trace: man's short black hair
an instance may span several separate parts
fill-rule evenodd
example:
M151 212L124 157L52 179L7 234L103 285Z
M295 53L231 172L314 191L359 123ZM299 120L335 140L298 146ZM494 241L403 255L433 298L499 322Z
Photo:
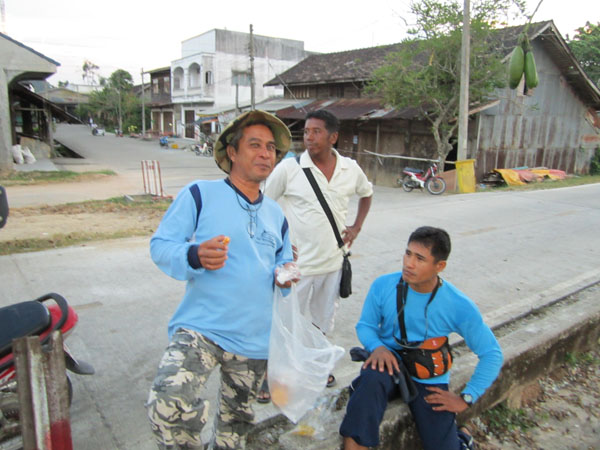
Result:
M263 125L267 127L274 136L274 132L271 124L264 120L257 120L245 123L239 127L233 132L228 144L232 146L236 150L236 154L239 149L239 143L243 135L245 129L251 126L258 125Z
M322 109L314 111L308 113L305 118L305 121L309 119L317 119L321 120L325 123L325 127L330 134L334 133L339 131L339 126L340 126L338 118L334 115L328 111Z
M415 242L419 243L429 249L436 261L445 261L448 259L451 249L451 243L449 235L445 230L429 226L423 226L416 229L409 237L408 243Z

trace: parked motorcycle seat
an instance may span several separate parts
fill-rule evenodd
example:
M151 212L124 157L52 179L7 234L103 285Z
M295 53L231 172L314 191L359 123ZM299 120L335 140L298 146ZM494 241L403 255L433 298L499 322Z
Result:
M38 335L51 325L51 317L49 312L44 304L36 300L32 300L0 308L0 358L11 352L12 343L13 339L31 335Z
M408 167L403 170L419 174L424 172L422 171L424 170L414 168L410 168Z

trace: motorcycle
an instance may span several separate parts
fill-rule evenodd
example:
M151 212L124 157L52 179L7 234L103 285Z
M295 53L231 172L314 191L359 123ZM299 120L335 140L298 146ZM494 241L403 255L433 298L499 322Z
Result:
M193 144L192 149L197 156L212 156L213 152L212 144L208 143L204 143L203 145L195 144Z
M42 348L47 344L53 331L60 330L65 338L69 335L78 322L78 317L75 311L61 295L54 293L48 293L34 300L22 302L0 308L0 443L7 442L17 439L20 432L19 401L17 391L17 386L14 356L12 350L12 343L14 339L29 336L39 336ZM66 369L74 373L82 375L92 375L96 371L90 364L75 358L63 343ZM0 217L7 218L9 212L4 189L0 185ZM67 374L67 385L70 405L72 397L72 382ZM0 228L5 225L6 219L0 222Z
M437 163L432 163L426 171L419 169L411 168L407 167L403 169L404 178L398 178L398 183L402 185L404 191L409 192L416 188L422 189L425 188L431 195L439 195L446 191L446 184L445 180L437 175Z
M105 135L105 131L104 128L101 128L95 125L93 125L92 130L92 135L95 136L103 136Z

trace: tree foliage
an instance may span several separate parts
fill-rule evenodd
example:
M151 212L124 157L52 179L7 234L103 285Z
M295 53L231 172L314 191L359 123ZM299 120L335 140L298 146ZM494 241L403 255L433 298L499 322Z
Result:
M98 76L97 72L100 67L88 60L85 60L82 67L83 74L82 75L83 80L87 82L88 84L93 85L97 84L98 80Z
M136 96L133 91L133 79L130 73L122 69L118 69L110 75L108 79L102 78L100 80L101 90L91 93L89 103L87 106L87 113L92 116L95 122L107 127L112 127L119 130L127 129L131 125L139 126L141 122L140 116L141 112L140 100Z
M369 91L384 98L387 103L398 108L414 107L419 110L421 118L428 120L437 145L437 155L443 163L452 148L451 141L456 134L459 103L460 85L460 66L463 18L462 1L448 0L420 0L411 4L411 11L417 19L415 27L409 30L410 37L401 43L398 51L388 55L387 64L375 71L373 79L369 86ZM496 43L492 37L495 28L506 24L504 20L510 10L517 6L518 14L522 14L523 6L520 0L477 0L471 2L471 20L469 96L471 105L488 99L494 90L506 85L506 70L502 62L505 53L496 51Z
M568 44L576 58L588 75L596 85L600 86L600 23L594 25L586 21L586 25L577 29L574 38L568 42Z

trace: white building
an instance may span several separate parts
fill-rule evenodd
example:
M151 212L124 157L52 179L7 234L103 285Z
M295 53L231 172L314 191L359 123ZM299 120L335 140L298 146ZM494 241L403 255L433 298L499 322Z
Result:
M251 102L251 79L250 34L220 29L214 29L183 41L181 58L171 62L171 99L173 111L175 132L182 137L195 138L194 123L203 116L202 112L209 109L213 111L218 108L231 109ZM254 99L256 103L269 98L283 95L283 87L278 86L263 87L263 84L280 74L306 57L303 41L284 39L253 35ZM216 132L217 122L207 117L206 128L202 130L208 134Z

